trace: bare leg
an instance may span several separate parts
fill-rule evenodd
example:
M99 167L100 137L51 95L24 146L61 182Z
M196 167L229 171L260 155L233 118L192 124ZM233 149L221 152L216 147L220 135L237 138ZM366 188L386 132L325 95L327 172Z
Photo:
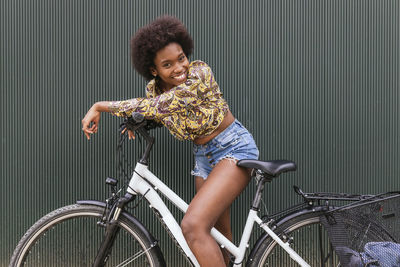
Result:
M216 223L221 216L230 206L234 200L244 189L250 181L250 177L247 170L236 166L235 162L230 159L224 159L216 165L190 204L181 224L183 233L188 244L194 254L202 267L210 266L214 267L219 266L225 266L224 258L218 245L210 234L210 230Z
M222 214L218 219L214 227L221 233L231 241L233 240L232 232L231 230L230 211L230 207L228 207ZM196 177L195 183L196 185L196 191L197 193L205 182L205 180L201 177ZM228 252L224 249L220 248L223 255L226 266L229 262L229 256Z

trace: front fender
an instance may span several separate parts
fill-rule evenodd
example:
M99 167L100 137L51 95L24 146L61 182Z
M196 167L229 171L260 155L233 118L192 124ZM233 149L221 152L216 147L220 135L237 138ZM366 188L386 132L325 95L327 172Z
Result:
M123 210L122 215L126 218L139 229L143 232L148 240L151 244L155 244L158 243L158 240L154 238L154 237L140 221L135 217L129 213L124 211ZM100 201L92 200L79 200L78 199L77 204L86 205L91 205L106 208L106 203Z

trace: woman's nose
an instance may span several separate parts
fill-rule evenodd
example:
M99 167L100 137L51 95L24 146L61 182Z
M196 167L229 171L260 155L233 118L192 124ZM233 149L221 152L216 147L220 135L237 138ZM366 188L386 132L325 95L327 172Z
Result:
M177 75L178 74L182 73L185 69L184 65L182 64L177 64L177 65L174 71Z

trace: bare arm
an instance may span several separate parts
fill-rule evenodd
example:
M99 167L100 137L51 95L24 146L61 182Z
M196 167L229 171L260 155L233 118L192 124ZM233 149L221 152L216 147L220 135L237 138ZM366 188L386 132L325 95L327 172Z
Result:
M109 104L110 103L106 101L102 101L100 102L96 102L88 111L82 120L82 129L88 140L90 140L90 135L96 133L98 130L98 125L100 120L101 112L110 112L109 107L108 109Z
M94 104L93 104L91 108L88 111L85 116L82 120L82 129L88 140L90 140L90 135L98 132L98 127L101 115L102 112L106 112L110 113L111 111L110 106L110 102L108 101L101 101ZM134 136L133 132L129 131L128 130L129 139L134 138Z

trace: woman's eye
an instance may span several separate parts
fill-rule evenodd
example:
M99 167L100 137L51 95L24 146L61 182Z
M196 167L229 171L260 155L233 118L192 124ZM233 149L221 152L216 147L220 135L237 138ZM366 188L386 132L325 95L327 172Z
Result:
M168 68L172 65L169 63L167 63L163 65L164 68Z
M182 61L186 58L185 57L184 55L180 57L179 60Z

